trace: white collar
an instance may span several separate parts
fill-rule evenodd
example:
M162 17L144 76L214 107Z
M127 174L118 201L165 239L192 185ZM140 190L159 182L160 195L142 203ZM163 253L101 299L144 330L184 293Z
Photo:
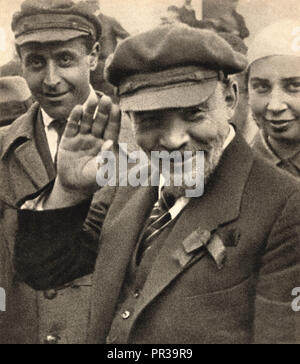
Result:
M48 128L54 120L55 119L51 118L41 107L41 110L43 121L45 128ZM90 93L87 99L83 105L85 107L89 101L93 98L97 97L96 93L92 86L90 84Z

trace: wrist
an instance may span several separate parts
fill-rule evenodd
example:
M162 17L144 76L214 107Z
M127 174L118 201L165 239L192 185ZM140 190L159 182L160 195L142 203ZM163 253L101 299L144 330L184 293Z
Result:
M93 195L93 192L87 191L82 191L74 189L71 189L65 186L61 181L59 177L57 177L52 190L48 198L44 203L44 208L48 210L51 209L56 209L69 207L77 205L81 203L86 200L91 199Z

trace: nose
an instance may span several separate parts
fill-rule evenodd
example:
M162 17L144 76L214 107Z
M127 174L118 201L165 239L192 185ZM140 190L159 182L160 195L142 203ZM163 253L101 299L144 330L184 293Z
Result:
M56 66L55 62L51 60L48 64L46 70L46 72L44 80L44 85L49 88L54 88L58 86L60 82L60 78L59 74L58 69Z
M187 132L188 129L185 122L179 118L174 118L167 121L167 125L162 129L162 133L159 141L161 147L169 151L173 151L182 149L188 144L190 140L190 136Z
M268 111L274 114L279 114L287 110L289 108L288 107L285 100L285 94L282 90L278 89L274 89L270 96L270 99L267 106L267 111Z

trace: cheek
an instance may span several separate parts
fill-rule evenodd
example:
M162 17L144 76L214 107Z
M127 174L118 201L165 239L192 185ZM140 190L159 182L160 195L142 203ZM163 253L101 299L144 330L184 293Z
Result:
M300 94L290 100L289 104L290 108L292 111L294 115L297 119L300 119Z
M60 74L62 79L66 82L80 88L85 84L89 82L89 70L85 67L71 67L73 68L68 68L62 69Z
M34 73L24 70L23 73L23 77L26 79L28 86L33 94L40 91L42 89L43 79L43 74L42 72L38 73Z
M226 134L228 130L228 123L224 114L220 115L219 113L217 114L212 114L206 121L199 124L192 125L189 129L189 135L196 141L200 143L209 143L215 140L222 135Z
M266 109L268 102L268 98L264 96L260 96L254 93L250 93L249 97L250 105L252 112L257 116L262 115Z
M143 150L147 151L151 151L155 147L158 145L158 137L157 132L153 131L154 130L148 131L144 131L136 130L135 133L136 142Z

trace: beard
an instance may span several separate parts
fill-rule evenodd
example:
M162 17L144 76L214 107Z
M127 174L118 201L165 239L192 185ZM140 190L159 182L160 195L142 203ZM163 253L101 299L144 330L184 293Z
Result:
M218 166L223 155L224 149L225 138L219 135L214 141L210 142L209 146L201 147L193 150L193 155L200 151L204 151L204 157L204 185L207 185ZM174 171L170 174L170 185L163 188L168 193L172 195L177 199L186 196L186 190L196 189L198 186L188 186L183 183L181 186L176 186L175 181L176 177ZM191 173L193 180L196 180L198 174L203 172L203 171L197 171L196 165L196 161L193 159L193 165Z

